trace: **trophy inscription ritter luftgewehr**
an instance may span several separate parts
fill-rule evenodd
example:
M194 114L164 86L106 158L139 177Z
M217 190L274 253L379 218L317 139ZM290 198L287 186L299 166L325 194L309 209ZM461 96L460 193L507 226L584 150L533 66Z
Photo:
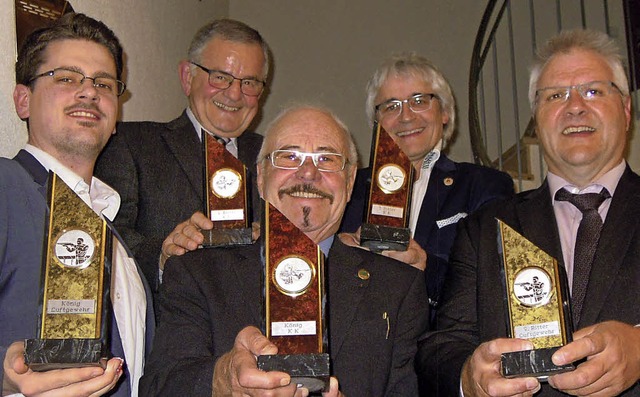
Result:
M204 187L205 213L212 221L214 225L212 230L203 230L204 239L203 247L214 247L236 245L246 245L252 243L251 222L250 218L248 194L249 188L247 184L247 170L243 163L232 155L215 137L203 130L202 135L202 140L204 164Z
M91 366L105 366L110 355L108 344L108 328L110 317L110 298L109 293L111 266L112 234L105 221L87 206L55 173L50 172L48 186L49 215L45 230L39 306L38 323L36 338L25 340L25 362L33 371L44 371L52 369Z
M374 124L370 163L371 175L367 204L365 208L364 222L361 228L360 239L361 245L375 252L386 250L406 251L411 237L411 233L408 227L414 174L414 170L410 160L378 122Z
M319 247L272 205L266 203L263 213L264 258L265 262L263 282L265 326L264 333L278 348L278 354L258 356L258 368L267 371L274 370L289 373L292 383L299 384L311 391L328 390L330 373L330 358L328 352L328 337L325 310L327 299L325 291L324 255Z
M573 364L558 366L552 363L551 357L555 351L572 340L572 320L567 277L563 267L559 266L557 260L540 249L501 220L497 220L498 234L498 250L502 257L504 281L508 336L515 338L526 339L532 342L534 347L532 350L503 353L501 359L501 372L506 378L532 376L544 381L549 375L574 370Z

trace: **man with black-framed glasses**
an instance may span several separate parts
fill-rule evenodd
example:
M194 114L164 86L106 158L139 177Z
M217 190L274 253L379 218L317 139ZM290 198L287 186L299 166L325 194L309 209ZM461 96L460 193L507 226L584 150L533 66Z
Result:
M507 174L485 167L463 162L455 162L445 155L445 150L454 133L456 116L455 109L455 100L450 86L443 74L427 59L414 53L403 53L389 57L374 73L367 86L366 112L371 125L377 120L411 161L416 175L410 209L409 222L412 238L407 251L383 251L383 255L387 255L425 271L429 299L434 315L440 297L450 251L456 232L456 223L489 201L513 195L513 182ZM359 236L357 231L361 224L368 195L367 187L371 176L370 168L359 170L352 199L347 208L342 227L343 231L353 233L343 234L344 241L357 245Z
M51 211L63 218L76 215L55 211L47 196L52 174L56 174L56 186L66 185L87 208L105 220L112 220L118 212L121 199L115 190L93 175L95 160L115 130L119 97L125 91L125 84L120 81L123 69L122 48L116 36L106 25L83 14L68 13L46 27L34 31L24 41L16 60L16 84L13 95L17 115L27 123L28 139L24 148L12 159L0 158L0 358L3 364L0 373L0 395L118 396L123 397L138 396L138 382L142 374L146 355L150 350L155 325L150 292L143 275L123 242L111 226L107 226L113 234L111 252L103 247L102 256L111 257L109 297L104 303L107 317L100 320L108 334L109 355L106 368L86 366L38 372L25 364L25 340L37 338L40 314L44 306L83 307L82 313L90 313L84 324L92 329L91 313L99 312L96 294L77 292L98 288L86 273L70 275L61 270L64 279L77 278L63 286L75 292L63 299L43 299L41 282L43 257L59 258L49 263L52 267L67 266L52 250L42 252L49 237L73 250L76 263L83 262L88 266L93 259L96 268L98 243L89 237L90 221L75 218L77 225L63 233L45 229ZM76 330L83 327L80 321L54 319L53 323L73 335L87 335ZM68 233L88 236L61 242ZM57 311L47 309L48 315Z
M195 249L204 240L200 230L213 228L213 223L202 212L204 207L201 134L212 134L225 144L226 149L243 162L249 171L250 186L256 185L252 171L263 136L248 129L259 109L266 84L269 66L269 51L266 43L257 31L241 22L229 19L219 19L204 26L195 34L187 53L187 59L180 62L178 70L182 89L188 99L188 106L180 117L167 123L143 122L127 122L118 124L116 134L100 156L96 170L97 175L115 187L122 195L122 210L114 222L132 249L151 283L157 287L166 258ZM254 187L252 192L253 221L258 220L258 197Z
M331 389L324 396L348 396L369 397L398 396L415 397L418 392L413 362L417 347L417 338L428 326L428 309L423 274L417 270L389 258L343 244L336 234L354 183L357 161L356 146L345 125L330 111L319 107L297 106L285 110L267 127L257 166L257 183L261 196L276 208L319 247L325 257L329 345L331 361ZM258 331L263 324L262 311L263 238L252 245L198 250L168 259L159 301L161 321L141 385L144 395L205 395L224 396L237 395L304 396L307 391L291 383L291 376L282 372L257 370L256 355L277 353L277 348Z

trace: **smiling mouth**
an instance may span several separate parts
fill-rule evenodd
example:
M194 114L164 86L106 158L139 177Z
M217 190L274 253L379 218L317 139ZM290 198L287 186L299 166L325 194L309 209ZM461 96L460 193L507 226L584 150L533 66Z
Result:
M419 133L423 131L423 128L416 128L411 130L405 131L403 131L396 133L396 136L400 137L404 137Z
M330 194L322 191L308 184L303 184L301 185L296 185L292 187L280 190L278 194L281 199L285 194L295 198L314 199L328 199L332 204L334 197Z
M98 119L98 118L96 115L89 112L83 111L76 111L69 113L70 116L77 117L89 118Z
M595 128L587 126L577 126L575 127L569 127L565 128L562 132L563 135L569 135L581 133L591 133L596 131Z
M222 103L217 101L213 101L214 105L221 109L226 111L235 112L240 110L240 107L234 107L228 106Z

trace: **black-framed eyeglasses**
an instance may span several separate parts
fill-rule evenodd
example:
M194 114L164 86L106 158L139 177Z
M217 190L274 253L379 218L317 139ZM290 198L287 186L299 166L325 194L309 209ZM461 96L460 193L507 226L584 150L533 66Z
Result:
M112 95L119 96L123 94L126 89L125 83L112 77L104 76L100 76L92 77L86 76L81 72L62 67L60 67L42 73L35 76L28 81L28 85L37 79L43 77L52 77L56 85L76 89L81 87L85 80L91 80L93 86L100 94L107 95Z
M327 152L310 153L293 150L275 150L265 157L270 158L272 166L282 169L297 169L302 166L308 157L312 158L313 163L318 170L324 172L338 172L343 170L347 162L345 158L342 154Z
M624 95L618 86L614 83L610 81L592 81L586 83L569 86L546 87L536 90L536 104L559 104L564 103L569 99L571 92L574 88L585 101L592 101L602 99L616 92L623 96Z
M379 114L380 118L389 117L396 117L401 114L404 104L408 105L410 110L416 113L423 112L431 109L432 105L434 99L438 99L437 95L433 93L420 93L403 100L391 99L375 106L375 110Z
M242 93L249 96L259 96L262 92L266 82L253 78L238 78L228 73L222 71L209 69L195 62L191 61L189 62L209 74L208 80L209 84L214 87L223 90L229 88L235 80L239 80Z

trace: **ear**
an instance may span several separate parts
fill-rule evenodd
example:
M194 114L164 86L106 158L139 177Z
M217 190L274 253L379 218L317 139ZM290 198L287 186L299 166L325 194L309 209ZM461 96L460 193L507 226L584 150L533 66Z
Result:
M631 113L632 115L631 106L631 95L630 95L625 98L624 97L623 103L625 115L626 123L626 131L629 132L629 129L631 125Z
M183 91L186 96L190 96L192 75L191 72L191 63L185 60L184 60L179 63L178 69L180 81Z
M21 84L17 84L14 89L13 96L16 112L21 119L24 120L28 119L30 114L30 102L31 90L28 86Z
M264 175L263 174L262 163L264 162L261 162L256 165L257 176L256 181L259 194L260 198L264 199L263 188L264 190L263 184L264 186L263 179Z
M357 173L357 167L356 165L352 165L352 171L350 172L349 179L347 187L348 194L347 197L347 202L349 202L350 201Z

